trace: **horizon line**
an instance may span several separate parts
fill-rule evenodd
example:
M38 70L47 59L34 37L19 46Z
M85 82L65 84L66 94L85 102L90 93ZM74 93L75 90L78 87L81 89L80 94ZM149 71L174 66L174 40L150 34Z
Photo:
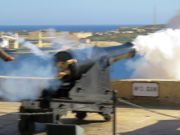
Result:
M13 24L15 25L10 24L4 25L5 24L0 24L0 26L135 26L150 25L155 25L153 24ZM155 24L158 25L167 25L164 23L160 24Z

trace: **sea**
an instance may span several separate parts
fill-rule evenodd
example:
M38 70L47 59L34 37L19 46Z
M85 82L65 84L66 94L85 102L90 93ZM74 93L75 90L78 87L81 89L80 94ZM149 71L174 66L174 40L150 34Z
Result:
M129 26L127 25L59 25L61 26L54 25L56 26L48 25L41 25L35 26L25 25L22 25L18 26L0 26L0 31L7 32L11 32L22 31L28 31L41 30L54 29L57 31L75 32L102 32L114 30L124 26ZM131 78L134 71L133 70L128 68L127 64L129 61L133 61L137 59L138 56L135 56L134 58L122 60L117 62L110 66L109 71L110 69L110 76L111 80L129 79Z
M21 25L17 26L19 25L12 26L14 25L9 26L1 25L0 27L0 31L8 32L23 31L21 30L27 31L42 30L55 29L57 31L75 32L100 32L113 30L123 26L125 25L31 25L33 26L29 25Z

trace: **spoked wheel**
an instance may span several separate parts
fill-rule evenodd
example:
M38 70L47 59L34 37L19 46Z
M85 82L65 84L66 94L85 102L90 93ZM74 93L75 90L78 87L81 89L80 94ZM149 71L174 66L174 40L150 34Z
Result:
M87 113L85 112L76 112L76 117L78 120L82 120L86 118L85 117L87 116Z
M33 135L33 134L35 130L35 123L31 120L29 119L31 118L24 118L20 120L19 119L18 127L20 134L21 135Z

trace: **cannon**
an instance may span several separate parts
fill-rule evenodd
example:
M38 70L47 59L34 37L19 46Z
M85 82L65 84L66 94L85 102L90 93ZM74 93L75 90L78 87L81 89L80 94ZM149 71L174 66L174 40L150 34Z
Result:
M68 50L57 52L54 56L54 63L58 70L57 76L61 82L61 85L55 90L51 90L51 88L46 89L42 91L41 97L35 101L23 101L20 109L20 113L37 113L37 115L20 115L19 130L22 135L29 135L33 134L34 130L34 122L49 123L62 123L61 116L65 115L69 111L75 112L77 120L82 120L86 117L87 113L97 113L103 116L106 121L110 121L112 116L113 110L113 91L111 85L109 74L109 67L114 63L119 60L133 57L135 54L135 50L132 43L128 43L121 45L109 47L95 47L80 49ZM43 113L47 115L38 115L38 113Z

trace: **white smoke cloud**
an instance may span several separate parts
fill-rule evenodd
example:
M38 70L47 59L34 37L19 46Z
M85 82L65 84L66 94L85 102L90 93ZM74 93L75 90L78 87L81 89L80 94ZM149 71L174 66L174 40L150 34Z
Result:
M138 36L134 41L135 47L138 53L142 56L144 56L134 61L131 61L126 64L129 68L134 70L134 72L132 76L134 78L148 78L169 79L180 79L180 33L180 29L166 29L151 34L142 36Z
M14 61L13 61L9 63L0 63L1 66L0 75L14 76L33 77L46 77L55 78L57 74L57 70L55 67L53 60L53 56L44 52L30 42L25 40L24 39L20 37L16 37L21 46L31 49L29 50L34 54L29 54L17 55ZM60 85L60 81L39 80L27 79L3 79L3 81L0 81L0 97L6 99L14 101L17 101L27 99L34 100L38 98L41 94L42 90L51 87L53 91L54 90ZM82 43L72 35L71 34L66 32L62 32L59 36L57 36L55 30L51 29L48 33L50 37L56 37L51 39L51 43L53 48L58 51L60 51L72 49L83 49L88 47L92 47L92 45L84 43ZM91 57L91 49L87 49L84 53L76 53L77 57L80 59L86 58L83 56L90 57Z
M17 39L20 45L25 47L31 50L31 52L35 55L40 56L44 58L45 57L49 55L46 54L38 48L38 47L34 45L30 42L25 40L26 39L20 38L18 37Z
M13 101L17 101L27 99L32 100L36 99L40 96L43 89L47 89L51 87L52 89L50 90L53 90L59 86L60 82L56 80L47 80L33 79L34 78L39 77L55 78L57 74L57 70L55 67L53 60L53 56L49 54L46 54L37 47L31 43L24 40L25 39L19 38L18 41L20 41L20 44L30 49L33 54L23 54L15 56L16 57L14 61L8 63L2 62L0 64L1 66L0 75L11 76L27 77L31 77L33 78L32 79L12 79L8 78L6 79L1 79L0 84L0 98L7 99Z
M56 38L51 40L51 46L57 50L61 51L70 50L83 50L76 53L74 53L75 57L80 60L86 60L86 58L91 58L92 60L92 49L93 45L91 44L85 43L80 41L75 35L71 34L68 32L61 32L58 37L55 33L56 31L52 29L48 31L48 35L54 37L56 37ZM90 49L85 49L88 48Z
M62 50L75 49L82 49L90 47L92 47L92 45L91 44L83 43L74 35L69 33L70 32L61 32L59 36L58 36L54 39L52 41L52 47L62 51ZM51 30L50 32L49 30L49 35L50 35L53 36L51 35L55 36L55 30Z
M55 77L57 73L55 68L51 59L46 59L46 60L31 56L22 55L18 57L17 57L15 61L11 63L1 63L6 65L1 65L1 68L2 66L0 73L1 75L23 77L32 77L32 79L12 79L6 78L8 79L1 79L0 84L0 97L10 100L17 101L17 100L28 99L34 100L40 96L42 90L45 89L49 88L51 86L51 82L48 80L33 79L34 78L38 77L42 77L55 78ZM28 57L26 58L21 58L23 57Z
M3 48L8 48L9 46L8 40L4 39L0 39L0 47Z

